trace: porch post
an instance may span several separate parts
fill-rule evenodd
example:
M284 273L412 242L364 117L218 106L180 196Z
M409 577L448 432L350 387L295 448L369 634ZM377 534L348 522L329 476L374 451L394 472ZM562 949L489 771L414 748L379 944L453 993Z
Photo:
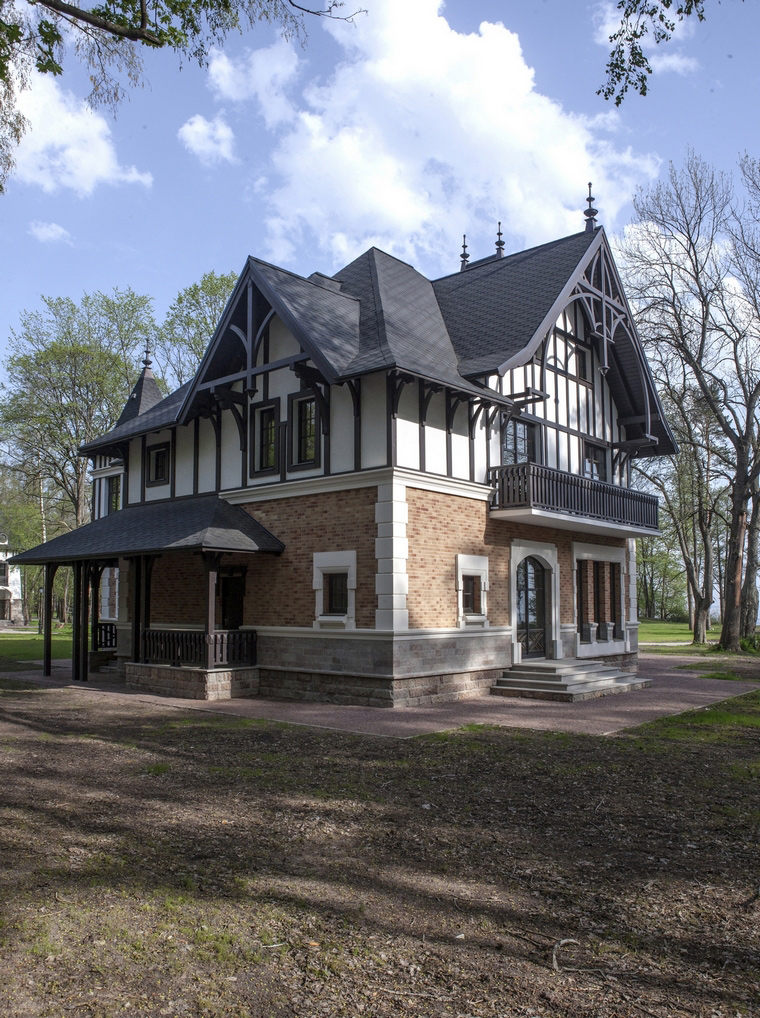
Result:
M82 563L77 560L73 562L73 607L72 630L72 682L79 679L82 648L81 647L81 626L80 622L81 602L81 581Z
M130 559L130 569L129 576L131 599L132 647L131 660L137 664L141 659L141 588L142 584L141 571L142 559L140 555Z
M205 631L206 659L206 668L211 671L215 665L215 617L216 587L221 556L217 554L203 553L204 568L206 575L206 608Z
M94 565L90 571L92 596L91 609L91 622L90 645L92 651L99 650L98 628L99 618L100 583L104 567Z
M81 612L80 621L81 625L80 646L80 673L78 677L84 682L88 681L88 632L90 561L86 560L81 563Z
M43 657L43 676L50 677L52 668L52 602L53 582L57 568L57 564L45 563L44 582Z

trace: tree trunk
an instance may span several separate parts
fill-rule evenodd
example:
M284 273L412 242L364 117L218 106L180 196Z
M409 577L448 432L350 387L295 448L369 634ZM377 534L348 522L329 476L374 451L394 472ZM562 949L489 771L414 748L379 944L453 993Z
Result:
M741 618L742 566L746 523L746 500L734 493L732 500L732 510L731 523L725 555L725 596L723 624L719 643L722 649L733 652L740 652Z
M753 638L756 631L758 612L758 598L757 579L759 566L758 557L760 549L760 494L755 483L752 495L752 514L747 530L747 547L744 580L741 595L741 637L746 638Z

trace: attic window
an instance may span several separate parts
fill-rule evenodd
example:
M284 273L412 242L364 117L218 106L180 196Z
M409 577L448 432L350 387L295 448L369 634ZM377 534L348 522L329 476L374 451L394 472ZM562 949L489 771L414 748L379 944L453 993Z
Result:
M146 486L155 486L169 483L169 442L151 446L146 449Z

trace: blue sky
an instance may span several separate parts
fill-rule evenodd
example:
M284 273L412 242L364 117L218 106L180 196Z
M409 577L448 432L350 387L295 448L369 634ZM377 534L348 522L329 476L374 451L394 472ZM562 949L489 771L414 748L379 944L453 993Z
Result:
M760 4L731 0L708 5L709 21L680 30L671 44L652 51L656 69L649 97L630 96L618 111L598 96L606 57L604 24L612 5L549 0L363 0L368 12L351 25L310 20L306 48L282 40L268 26L232 39L205 69L179 64L174 54L145 52L146 87L132 91L115 120L106 111L91 113L83 104L88 79L71 54L64 77L39 79L22 98L32 128L19 150L17 169L0 201L0 295L0 359L21 311L38 309L41 294L79 299L83 292L129 287L152 296L160 319L177 293L209 271L240 270L250 253L303 273L334 271L373 243L405 259L431 276L457 270L463 232L473 259L493 252L497 220L502 220L507 253L582 229L587 182L592 180L600 221L614 234L631 216L630 198L637 186L649 186L691 147L719 168L731 171L742 153L760 156L758 119Z

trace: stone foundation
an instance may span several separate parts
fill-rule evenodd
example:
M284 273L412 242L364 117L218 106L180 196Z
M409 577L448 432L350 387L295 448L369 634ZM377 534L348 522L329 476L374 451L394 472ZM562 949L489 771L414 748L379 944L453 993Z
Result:
M126 683L128 688L161 695L198 700L219 700L257 695L259 691L259 674L257 668L242 668L211 670L187 667L177 667L127 662L126 667Z

